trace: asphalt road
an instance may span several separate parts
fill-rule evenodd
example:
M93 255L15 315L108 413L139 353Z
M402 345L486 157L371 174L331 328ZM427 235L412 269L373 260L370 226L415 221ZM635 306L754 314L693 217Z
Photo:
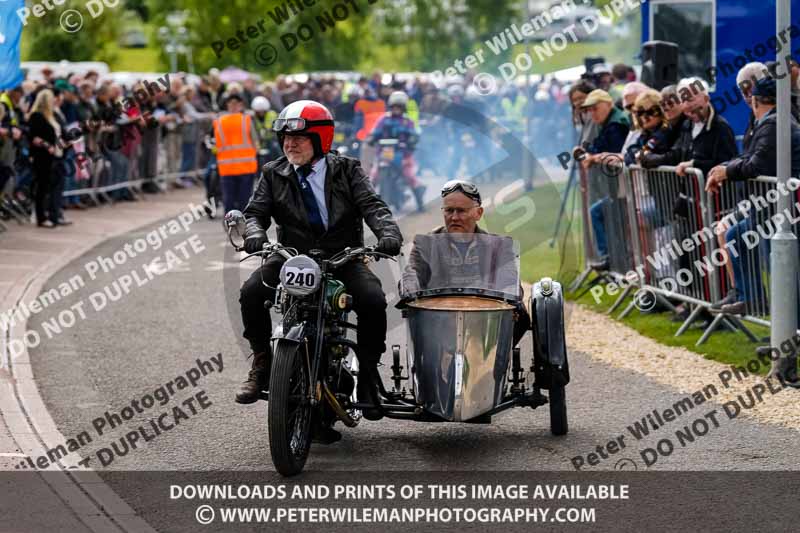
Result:
M217 221L199 220L186 233L170 236L160 250L151 249L91 282L84 265L98 256L111 256L125 244L145 235L155 226L108 241L65 267L45 286L45 291L80 273L87 285L31 319L30 328L43 332L43 322L83 300L87 318L30 351L34 372L44 399L62 433L67 437L86 431L94 439L79 451L92 468L101 468L97 451L143 425L153 416L204 390L211 405L192 414L184 407L187 417L149 442L139 442L135 450L116 454L106 470L264 471L263 481L276 480L267 446L266 402L245 406L234 403L233 396L249 367L238 314L238 285L255 267L254 263L237 264ZM343 440L332 446L314 445L306 469L315 472L370 471L574 471L571 460L625 434L627 446L588 470L646 469L639 452L666 437L690 423L716 407L720 424L652 465L650 470L796 470L797 432L742 419L728 420L720 407L707 402L651 436L636 442L626 428L653 410L668 408L685 396L633 372L619 370L594 361L588 353L569 352L573 380L567 388L570 431L566 437L550 436L547 409L514 409L495 416L492 425L428 424L384 419L377 422L363 421L356 429L345 428ZM165 251L194 233L205 248L174 269L162 273L96 313L88 296L134 269L143 277L143 264L160 257L165 266ZM198 378L196 386L178 390L165 407L158 404L98 437L92 422L107 411L116 413L196 366L196 359L207 360L222 353L223 369ZM111 486L157 529L169 529L170 517L159 513L156 500L139 498L147 489L147 478L108 478ZM403 325L395 315L387 344L405 344ZM525 359L532 352L529 336L521 344ZM388 385L388 363L383 373Z

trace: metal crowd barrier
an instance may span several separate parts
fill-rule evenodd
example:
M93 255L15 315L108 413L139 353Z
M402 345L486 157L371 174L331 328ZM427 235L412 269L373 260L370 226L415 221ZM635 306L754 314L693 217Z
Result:
M107 193L115 191L124 191L135 196L141 194L141 186L150 181L162 192L181 178L187 178L196 182L202 175L209 157L203 142L205 134L211 129L212 117L208 116L194 122L192 126L194 130L193 141L195 145L193 161L188 165L188 170L182 173L178 170L182 164L182 150L183 134L179 127L163 136L160 127L149 130L142 130L135 146L127 156L121 149L113 150L102 146L99 132L94 132L86 135L87 154L92 153L86 160L86 169L89 174L88 179L74 182L79 186L64 191L64 197L74 197L87 196L96 204L98 195L102 195L108 202L115 199Z
M610 171L610 167L591 166L588 171L581 168L580 172L584 229L583 233L585 269L573 284L573 290L577 290L594 270L596 276L584 289L584 293L600 283L620 281L628 271L634 268L636 255L633 245L629 212L630 207L626 183L620 167L620 172ZM599 245L600 236L604 231L606 238L606 253L604 257ZM598 269L594 266L606 258L609 268Z
M88 198L94 206L100 204L99 197L110 203L116 202L114 191L122 191L135 197L143 199L142 186L149 182L160 192L164 192L173 184L180 185L180 178L190 179L194 184L202 183L208 161L211 156L204 142L205 135L210 132L214 115L207 114L193 123L194 130L193 141L195 145L193 160L186 165L187 171L178 171L182 164L182 150L183 134L180 128L164 136L161 127L142 130L137 142L123 151L123 146L113 147L103 146L100 131L84 132L81 148L86 159L76 161L75 175L68 179L62 194L66 202ZM30 218L20 205L11 210L4 204L4 211L9 212L19 224L29 223ZM13 183L12 179L7 185L7 198L13 198ZM7 225L0 220L0 232L7 231Z
M746 313L742 318L746 321L766 326L770 326L770 314L769 291L771 278L769 258L771 237L777 232L776 217L792 223L793 230L797 235L800 216L798 205L800 182L792 177L788 193L792 195L792 207L788 213L777 213L777 201L781 193L777 186L777 178L760 176L756 179L724 186L718 195L709 195L708 201L715 221L725 221L726 233L735 243L736 253L720 273L720 288L725 294L734 287L746 303ZM740 271L736 282L736 269Z
M762 177L744 182L725 181L719 194L706 193L703 172L689 168L685 176L678 176L673 166L650 169L631 166L624 168L618 183L596 173L581 177L589 180L583 194L585 227L584 240L587 262L596 257L596 233L591 226L591 205L596 204L598 196L608 193L604 214L609 250L609 270L598 274L591 284L619 280L634 272L636 276L629 276L623 291L608 311L613 312L637 288L646 289L668 308L676 310L671 301L681 301L692 311L675 334L682 335L703 311L709 311L713 303L721 299L735 286L741 293L746 304L746 312L740 316L712 310L714 316L696 344L701 344L721 326L733 331L742 331L752 342L759 340L744 326L743 321L770 326L769 286L769 239L776 231L773 219L776 215L777 177ZM782 214L793 223L796 233L800 219L799 203L794 203L791 213ZM619 316L624 317L638 306L635 298ZM797 192L792 192L796 202L800 197ZM624 220L619 214L624 210Z
M705 180L702 172L696 169L689 169L683 177L676 174L674 166L648 170L635 166L625 168L624 176L630 187L633 206L631 224L635 226L638 252L635 269L641 278L642 285L657 292L688 303L702 303L718 299L712 272L695 268L707 254L711 237L704 229L710 226L710 219L704 201Z

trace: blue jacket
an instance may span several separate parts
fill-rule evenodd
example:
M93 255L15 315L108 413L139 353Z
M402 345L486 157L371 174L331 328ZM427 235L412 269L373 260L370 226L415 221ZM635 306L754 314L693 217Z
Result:
M419 138L419 134L412 120L408 117L404 115L397 117L391 115L391 113L387 113L379 118L369 137L368 142L373 143L381 139L397 139L401 142L406 144L406 152L412 151Z

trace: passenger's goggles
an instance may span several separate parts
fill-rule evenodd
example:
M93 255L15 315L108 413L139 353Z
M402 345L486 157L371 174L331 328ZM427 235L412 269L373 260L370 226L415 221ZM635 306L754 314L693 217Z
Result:
M462 180L452 180L445 183L441 191L441 197L444 197L454 192L459 191L466 195L468 197L476 201L480 204L481 202L481 197L476 185L470 182Z
M272 124L272 130L276 132L286 131L287 132L296 132L303 131L312 126L334 126L334 121L330 120L307 120L303 118L297 118L283 119L279 118L274 120Z

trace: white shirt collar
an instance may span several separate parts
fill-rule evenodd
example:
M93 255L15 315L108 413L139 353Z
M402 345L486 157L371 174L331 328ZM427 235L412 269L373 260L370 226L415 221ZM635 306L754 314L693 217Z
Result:
M326 167L326 158L322 157L312 165L312 175L316 174L327 168ZM299 167L300 165L291 164L296 172Z

